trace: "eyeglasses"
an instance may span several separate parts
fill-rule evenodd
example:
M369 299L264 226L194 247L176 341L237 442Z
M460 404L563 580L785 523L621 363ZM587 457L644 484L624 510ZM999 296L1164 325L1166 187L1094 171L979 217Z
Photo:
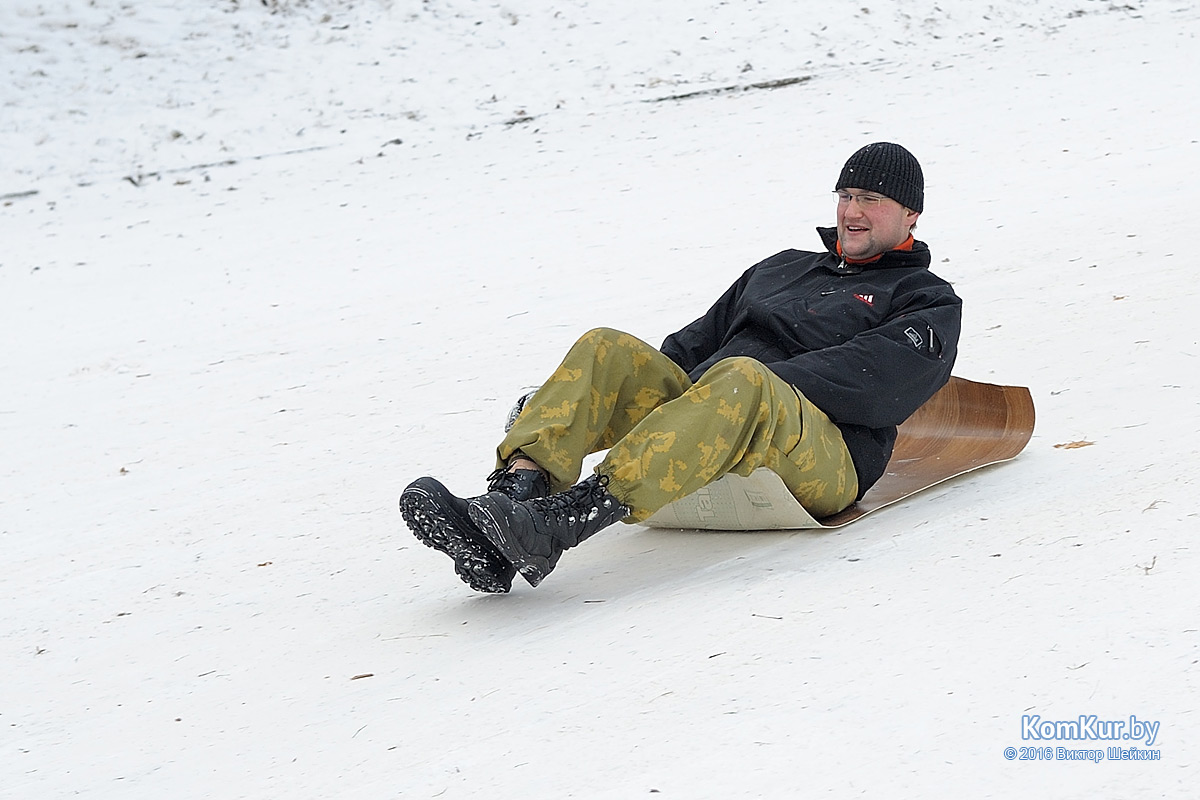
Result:
M844 206L849 204L852 200L857 201L861 208L866 209L877 207L885 198L884 196L864 193L855 195L842 190L834 190L834 194L837 196L838 204Z

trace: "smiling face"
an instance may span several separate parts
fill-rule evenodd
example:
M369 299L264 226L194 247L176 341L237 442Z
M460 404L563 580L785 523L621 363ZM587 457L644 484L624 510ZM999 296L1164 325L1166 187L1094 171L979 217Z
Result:
M843 255L847 258L858 260L870 259L898 246L907 240L919 214L906 208L896 200L871 192L850 188L837 190L837 229Z

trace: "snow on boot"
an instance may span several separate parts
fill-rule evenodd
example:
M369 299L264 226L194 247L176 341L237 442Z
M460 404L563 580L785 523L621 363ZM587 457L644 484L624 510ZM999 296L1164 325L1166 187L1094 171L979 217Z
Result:
M471 500L468 505L470 518L491 543L521 574L533 586L537 586L554 568L562 552L629 514L629 510L607 490L608 476L594 475L562 493L519 502L501 493L493 492Z
M487 593L504 593L510 590L515 568L473 524L468 514L468 499L456 497L440 482L430 477L422 477L410 484L401 495L399 505L404 520L417 539L423 543L446 554L454 560L456 574L474 590ZM489 490L521 501L550 494L546 477L538 470L518 470L511 472L497 470L489 476Z

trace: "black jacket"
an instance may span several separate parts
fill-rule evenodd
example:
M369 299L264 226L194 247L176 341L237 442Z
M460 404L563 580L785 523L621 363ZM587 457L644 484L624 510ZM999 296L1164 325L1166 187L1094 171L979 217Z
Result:
M839 426L854 463L859 481L859 497L883 475L895 441L897 427L949 380L956 354L961 320L961 302L949 284L929 271L929 248L918 240L910 251L893 250L867 265L848 265L836 253L836 228L818 228L828 252L783 251L753 266L702 317L666 339L660 349L695 380L720 359L735 356L753 357L800 391Z

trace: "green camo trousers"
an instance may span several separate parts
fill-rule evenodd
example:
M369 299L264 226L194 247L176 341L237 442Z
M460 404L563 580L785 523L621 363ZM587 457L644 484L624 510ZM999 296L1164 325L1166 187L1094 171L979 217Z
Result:
M632 510L628 521L642 521L662 507L701 488L730 471L745 477L761 466L776 472L801 504L816 518L836 513L854 501L859 482L839 429L797 390L754 359L739 357L720 361L692 384L685 372L661 352L633 336L601 327L582 336L550 378L534 395L497 449L498 465L503 465L518 449L549 473L553 491L561 491L578 481L585 456L605 449L609 451L595 471L610 477L609 491Z

